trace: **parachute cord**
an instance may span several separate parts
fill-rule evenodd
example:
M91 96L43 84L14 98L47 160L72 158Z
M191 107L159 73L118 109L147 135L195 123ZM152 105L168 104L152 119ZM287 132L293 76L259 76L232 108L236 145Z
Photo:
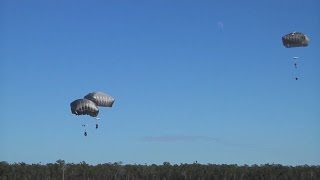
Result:
M82 124L82 126L84 129L84 136L87 136L87 132L86 128L87 124Z
M299 80L300 76L299 70L298 59L294 59L293 66L294 70L293 71L293 76L295 77L292 77L296 80Z
M97 130L99 126L98 121L99 120L101 119L99 117L95 117L96 123L96 128Z

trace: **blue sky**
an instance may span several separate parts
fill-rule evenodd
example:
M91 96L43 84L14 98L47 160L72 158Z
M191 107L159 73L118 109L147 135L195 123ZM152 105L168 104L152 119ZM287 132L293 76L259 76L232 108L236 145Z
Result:
M42 163L54 162L59 159L76 163L83 161L92 164L121 161L125 163L160 164L165 161L172 163L189 163L193 162L223 164L253 164L276 163L291 165L320 163L320 70L320 34L320 2L316 0L299 1L295 0L246 1L172 0L131 1L127 0L89 1L80 0L60 1L49 1L33 0L29 1L3 0L0 4L0 70L1 75L0 160L11 162ZM103 91L113 96L116 100L113 108L100 108L100 129L94 130L95 121L86 116L76 116L71 113L69 103L92 91ZM282 45L281 36L293 31L305 32L311 40L307 48L286 48ZM298 73L294 68L292 56L300 56ZM82 123L87 123L88 137L83 136ZM293 80L296 72L299 76L299 81Z

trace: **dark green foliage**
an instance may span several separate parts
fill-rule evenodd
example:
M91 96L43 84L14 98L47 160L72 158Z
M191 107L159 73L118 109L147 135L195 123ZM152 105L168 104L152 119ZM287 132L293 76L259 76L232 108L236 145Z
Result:
M123 165L122 162L100 164L96 165L90 165L83 161L78 164L67 163L63 160L59 160L55 163L41 164L34 164L18 163L10 164L6 162L0 162L0 180L58 180L63 179L63 171L65 180L170 180L212 180L216 179L231 180L257 180L313 180L320 179L320 166L310 166L306 165L302 166L284 166L277 164L254 165L250 166L246 165L240 166L232 164L233 165L200 164L196 163L190 164L171 165L169 162L165 162L161 165L136 165Z

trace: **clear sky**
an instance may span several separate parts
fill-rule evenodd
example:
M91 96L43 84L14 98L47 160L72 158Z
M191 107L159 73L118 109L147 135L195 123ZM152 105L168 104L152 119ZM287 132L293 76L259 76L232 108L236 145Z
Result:
M176 164L193 162L223 164L253 164L276 163L287 165L320 164L320 0L272 0L264 1L198 0L68 0L31 0L27 1L1 0L0 5L0 69L1 93L0 138L0 160L11 162L48 163L61 159L76 163L83 161L92 164L121 161L126 164L161 164L165 161ZM70 110L70 102L94 91L103 91L113 96L116 100L112 108L100 108L100 128L95 130L95 121L87 116L74 116ZM311 40L307 48L285 48L281 41L281 36L294 31L304 32ZM298 71L294 69L292 57L299 56ZM87 123L88 137L83 136L82 123ZM299 76L299 81L293 80L296 72Z

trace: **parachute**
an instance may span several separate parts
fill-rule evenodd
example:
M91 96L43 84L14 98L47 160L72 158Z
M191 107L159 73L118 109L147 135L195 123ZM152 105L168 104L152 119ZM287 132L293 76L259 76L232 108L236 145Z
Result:
M88 115L92 117L96 120L96 129L98 129L98 120L100 120L99 116L98 118L99 110L98 106L103 107L112 107L115 100L114 98L107 94L100 92L93 92L88 94L83 98L85 99L78 99L74 101L70 104L72 114L79 115ZM87 136L87 133L85 129L84 135ZM81 125L85 128L87 125L85 126Z
M309 42L309 38L304 34L300 32L293 32L288 34L287 34L282 37L282 41L284 46L287 48L300 47L304 47L308 46Z
M282 42L285 47L288 48L304 47L308 46L309 42L309 38L304 34L300 32L292 32L287 34L282 37ZM294 79L296 80L300 79L298 78L299 74L298 67L298 63L299 57L296 56L291 59L293 59L294 67L295 67L294 74Z
M87 99L78 99L74 101L70 104L72 114L79 115L88 115L92 117L96 117L98 115L99 111L99 110L95 103Z
M109 95L102 92L93 92L88 94L83 98L93 101L97 106L106 107L112 107L115 100L114 98Z

